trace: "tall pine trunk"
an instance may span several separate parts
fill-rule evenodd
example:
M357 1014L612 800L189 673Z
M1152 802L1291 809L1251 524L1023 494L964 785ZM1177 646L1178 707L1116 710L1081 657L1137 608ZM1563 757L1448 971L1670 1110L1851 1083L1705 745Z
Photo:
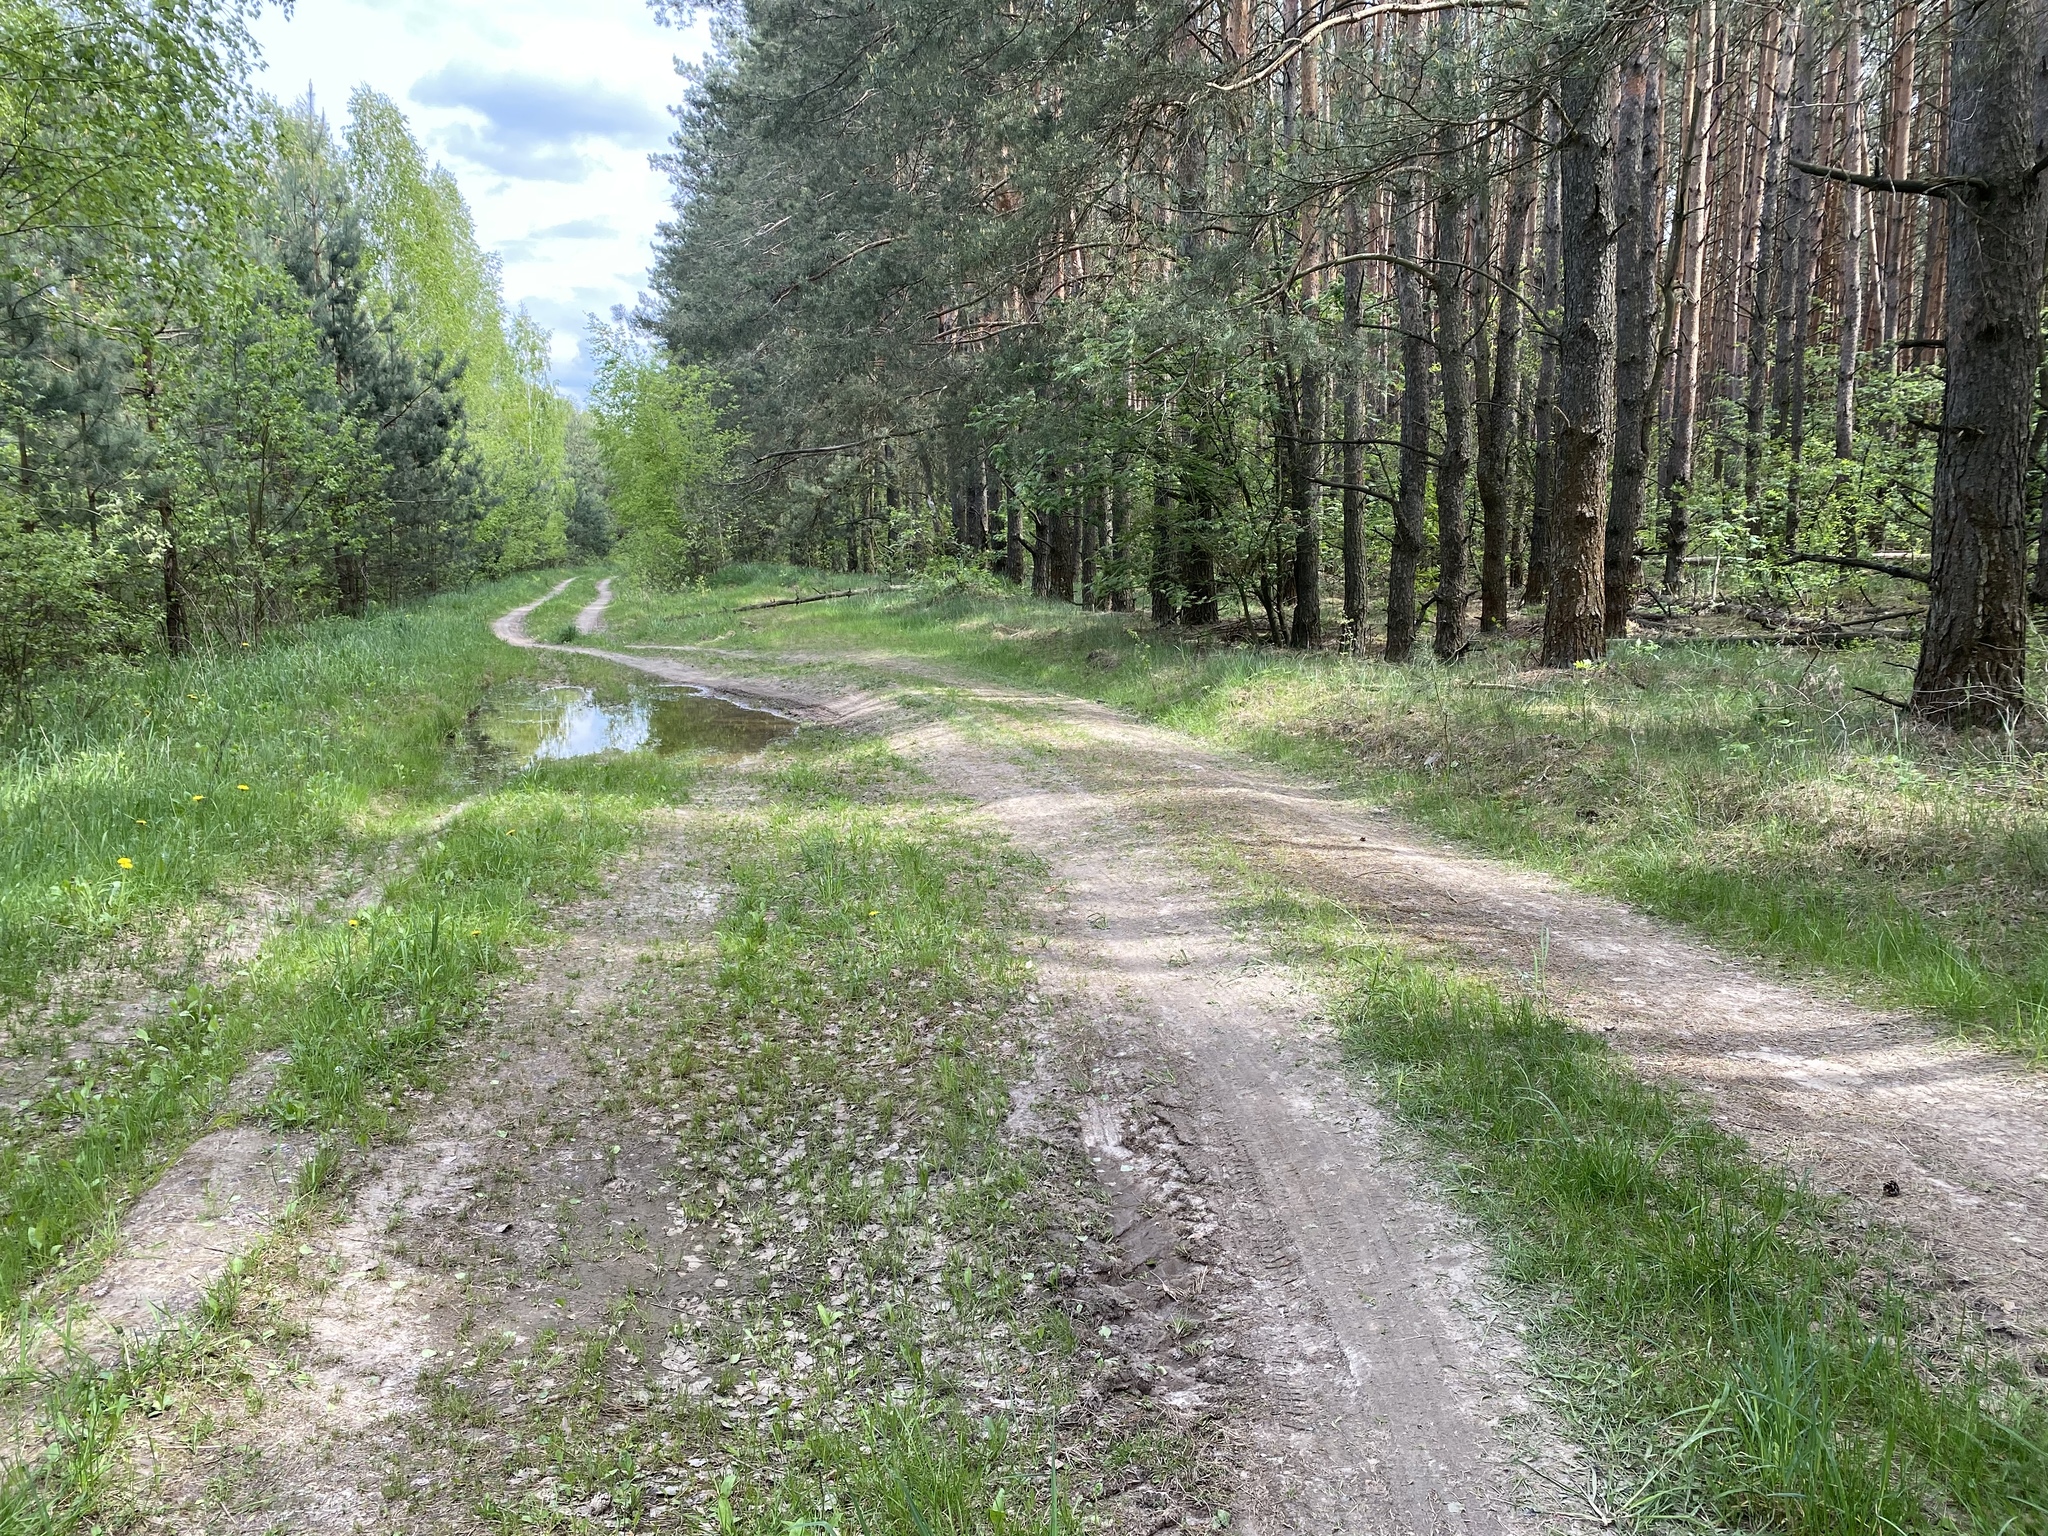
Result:
M1473 460L1471 360L1468 343L1464 261L1470 204L1458 182L1462 170L1454 162L1443 165L1444 185L1436 204L1432 270L1436 317L1436 348L1443 423L1442 451L1436 469L1438 582L1435 601L1434 654L1441 660L1453 660L1465 651L1466 555L1468 541L1466 487Z
M1398 480L1390 551L1385 649L1386 660L1403 663L1411 658L1417 629L1416 580L1424 549L1425 503L1429 461L1429 369L1426 307L1421 280L1413 266L1419 249L1417 195L1411 174L1398 181L1393 195L1393 253L1399 260L1394 277L1398 321L1401 333L1402 383Z
M1524 603L1530 604L1544 600L1547 592L1550 511L1554 500L1558 346L1555 312L1559 296L1562 230L1560 225L1558 168L1553 155L1543 194L1542 246L1537 306L1545 321L1539 344L1537 388L1533 419L1532 481Z
M1752 529L1761 537L1766 398L1769 351L1767 343L1777 298L1778 262L1774 259L1776 246L1782 243L1786 172L1784 166L1785 116L1790 87L1791 62L1797 47L1798 22L1795 18L1793 47L1775 47L1771 70L1762 212L1755 230L1750 262L1752 305L1746 332L1745 426L1744 449L1744 504ZM1774 16L1768 25L1775 32L1777 20Z
M1662 140L1659 68L1646 46L1625 67L1617 129L1616 175L1616 318L1614 447L1605 535L1603 621L1607 637L1625 636L1639 573L1637 547L1655 406L1650 390L1655 360L1659 313L1655 284L1661 229L1660 149Z
M1536 202L1536 108L1531 106L1513 139L1515 156L1506 211L1499 271L1499 312L1493 351L1491 389L1479 422L1477 480L1483 523L1480 626L1482 633L1503 631L1507 624L1511 577L1510 550L1514 510L1512 455L1521 400L1522 275L1529 228Z
M1560 81L1559 98L1565 131L1559 149L1561 223L1563 228L1562 305L1554 501L1549 523L1550 587L1540 656L1544 667L1566 667L1605 655L1604 554L1608 480L1613 451L1616 266L1613 182L1618 75L1599 39L1584 39Z
M2040 10L2033 0L1975 0L1955 7L1950 21L1952 92L1947 154L1946 380L1933 501L1930 603L1911 699L1917 714L1946 723L2002 724L2016 718L2025 707L2026 636L2024 484L2038 350L2045 211L2048 207L2038 166L2048 154L2048 68Z
M1347 345L1340 385L1342 400L1342 543L1343 615L1350 629L1352 647L1357 650L1366 617L1365 551L1364 426L1363 377L1357 352L1363 319L1365 267L1356 261L1344 269L1343 310ZM1347 254L1356 254L1365 249L1356 199L1347 206Z
M1671 339L1671 414L1659 471L1658 492L1662 516L1663 588L1675 594L1681 586L1690 536L1690 498L1695 456L1707 226L1705 205L1715 136L1722 48L1712 0L1706 0L1696 17L1688 86L1688 108L1672 235L1672 285L1677 301Z
M1293 528L1292 575L1295 603L1289 637L1290 647L1306 650L1320 642L1322 630L1320 584L1321 551L1319 509L1323 394L1322 370L1307 365L1287 384L1291 402L1285 418L1292 437L1285 450L1286 490Z
M1854 453L1857 366L1860 352L1862 315L1864 304L1863 189L1852 182L1843 184L1843 235L1838 295L1840 304L1835 401L1835 455L1838 461L1852 460ZM1845 120L1840 166L1852 175L1863 172L1863 132L1861 100L1861 33L1857 8L1853 4L1846 9L1843 61L1843 112Z

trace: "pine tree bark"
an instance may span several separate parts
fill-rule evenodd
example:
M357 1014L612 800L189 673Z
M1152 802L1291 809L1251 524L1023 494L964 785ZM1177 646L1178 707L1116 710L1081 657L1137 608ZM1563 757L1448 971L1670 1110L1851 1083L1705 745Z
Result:
M1561 325L1554 504L1549 522L1550 586L1540 658L1545 667L1567 667L1605 655L1604 554L1608 480L1613 451L1616 264L1613 182L1618 72L1597 39L1578 47L1560 82L1559 98L1565 131L1558 149L1563 240Z
M1422 284L1413 266L1419 250L1417 194L1411 174L1398 181L1393 194L1392 242L1394 255L1401 260L1394 273L1397 316L1401 334L1402 381L1398 482L1390 550L1385 656L1391 663L1410 660L1417 631L1416 579L1425 544L1425 501L1429 462L1429 396L1428 319Z
M1779 263L1775 260L1776 248L1782 243L1786 172L1784 165L1785 122L1799 22L1795 17L1793 47L1773 47L1763 202L1751 252L1751 308L1746 329L1746 354L1744 465L1744 505L1753 532L1762 537L1762 501L1769 349ZM1768 24L1776 32L1777 17L1773 16Z
M1614 446L1605 534L1603 624L1608 638L1625 636L1640 571L1637 550L1655 406L1649 389L1655 362L1658 309L1655 286L1662 217L1659 169L1662 136L1659 70L1646 45L1624 66L1616 145L1616 318Z
M1356 650L1366 617L1365 550L1364 434L1363 381L1357 352L1363 319L1365 270L1363 263L1353 263L1344 269L1343 305L1346 357L1340 385L1342 397L1342 543L1343 615L1350 629L1352 647ZM1347 255L1365 250L1356 199L1347 206Z
M1521 340L1524 310L1522 291L1524 256L1536 201L1536 107L1529 108L1514 137L1515 156L1504 223L1499 271L1498 319L1493 350L1491 388L1479 421L1477 479L1483 526L1480 632L1495 633L1506 630L1512 577L1509 558L1514 509L1512 455L1521 401Z
M1179 552L1176 546L1175 496L1172 475L1168 466L1160 465L1153 481L1153 526L1148 584L1152 623L1163 626L1176 623L1179 615L1175 599L1175 578Z
M1706 0L1697 16L1688 90L1689 102L1672 240L1677 307L1672 345L1671 413L1659 475L1659 502L1662 510L1663 588L1674 593L1681 587L1690 534L1690 496L1694 465L1699 381L1704 265L1707 236L1705 203L1716 132L1720 65L1724 47L1716 24L1713 0Z
M2024 522L2024 478L2040 346L2039 309L2048 202L2037 167L2048 153L2048 57L2040 8L2031 0L1976 0L1956 7L1951 16L1951 74L1954 110L1949 114L1947 224L1946 379L1933 500L1930 604L1911 699L1916 714L1946 724L2006 724L2025 709L2026 626Z
M1099 578L1099 566L1104 508L1100 492L1090 492L1080 507L1082 518L1079 557L1079 587L1078 600L1081 606L1092 611L1102 606L1102 595Z
M1435 337L1443 428L1442 448L1435 474L1438 567L1433 650L1439 660L1455 660L1466 648L1465 621L1468 530L1465 492L1473 461L1471 360L1467 329L1464 254L1470 211L1468 198L1458 183L1460 168L1450 163L1436 204L1432 270L1436 325Z
M1793 381L1804 372L1795 332L1803 338L1804 310L1810 306L1810 271L1815 190L1811 178L1796 174L1787 177L1784 187L1776 291L1781 301L1776 308L1772 389L1773 430L1781 441L1788 437ZM1816 137L1815 83L1819 50L1819 27L1810 23L1802 25L1794 55L1794 73L1787 115L1787 160L1803 163L1813 162Z
M1854 458L1857 367L1861 348L1863 293L1863 189L1852 183L1842 184L1843 236L1839 277L1839 312L1835 404L1835 456L1839 462ZM1864 164L1861 83L1861 32L1857 6L1846 7L1843 53L1843 112L1845 121L1839 166L1852 174L1862 174Z
M1111 611L1126 612L1132 609L1130 555L1131 533L1129 461L1119 456L1110 502L1109 547L1113 571L1109 584L1109 606Z
M1537 388L1532 427L1532 479L1524 604L1533 604L1546 598L1549 556L1548 527L1554 497L1558 346L1555 313L1560 289L1561 231L1559 207L1559 178L1556 159L1552 156L1542 198L1542 247L1537 305L1546 322L1539 340Z
M1014 496L1004 496L999 478L992 476L990 482L991 501L1003 511L1005 532L1003 574L1012 585L1021 585L1024 578L1024 547L1020 508Z
M1913 198L1895 197L1887 199L1879 215L1879 283L1881 328L1879 339L1887 369L1895 373L1901 361L1896 343L1901 339L1910 289L1908 259L1915 205ZM1916 0L1904 0L1893 13L1890 24L1893 42L1889 67L1889 100L1884 113L1883 161L1878 174L1894 177L1908 176L1912 130L1918 15Z
M1290 511L1294 526L1292 573L1295 603L1289 635L1290 647L1307 650L1320 642L1322 631L1320 582L1321 552L1319 505L1324 383L1320 367L1303 367L1292 384L1293 403L1288 415L1293 438L1286 455Z

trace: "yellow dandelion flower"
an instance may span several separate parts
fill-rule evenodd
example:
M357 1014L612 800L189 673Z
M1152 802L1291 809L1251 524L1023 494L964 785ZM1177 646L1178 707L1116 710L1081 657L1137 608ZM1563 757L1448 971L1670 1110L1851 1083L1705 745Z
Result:
M191 801L196 803L204 800L206 796L202 794L195 794L191 795Z
M352 928L361 926L358 919L352 918L348 920L348 925Z
M197 701L199 698L198 694L188 693L186 696L188 700Z
M482 930L470 930L470 936L474 937L481 936Z
M124 870L128 870L133 868L133 862L131 858L123 856L116 860L118 867Z
M139 826L147 826L148 824L146 819L135 818L135 824Z
M246 784L236 784L236 790L246 792L250 790L250 786Z

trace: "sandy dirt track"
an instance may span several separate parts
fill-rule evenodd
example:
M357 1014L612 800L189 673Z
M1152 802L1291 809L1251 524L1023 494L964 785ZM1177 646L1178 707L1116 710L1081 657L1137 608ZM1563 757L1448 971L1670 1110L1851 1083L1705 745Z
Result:
M1041 971L1053 986L1109 1016L1138 1078L1169 1082L1175 1151L1209 1169L1206 1183L1224 1194L1216 1252L1201 1278L1237 1291L1228 1316L1260 1378L1245 1433L1255 1465L1242 1490L1238 1522L1254 1530L1333 1531L1392 1536L1545 1530L1552 1489L1536 1494L1518 1462L1539 1456L1551 1478L1568 1479L1570 1455L1552 1441L1528 1400L1513 1330L1485 1304L1480 1247L1392 1149L1386 1126L1316 1045L1313 997L1291 975L1262 963L1231 936L1215 893L1177 859L1147 848L1112 796L1091 791L1055 767L1026 771L944 727L902 723L889 740L943 785L977 801L992 825L1045 860L1066 902ZM1145 1213L1158 1206L1114 1112L1094 1118L1098 1172L1113 1189L1132 1184L1121 1221L1133 1308L1161 1311L1178 1301L1173 1262L1142 1253ZM894 709L878 696L709 672L673 658L605 653L652 677L757 697L821 720L897 725ZM508 643L531 644L517 612L497 626Z
M1154 805L1226 839L1259 864L1316 888L1402 938L1519 985L1540 965L1547 999L1563 1013L1603 1032L1645 1072L1704 1093L1718 1122L1848 1204L1849 1219L1892 1222L1925 1248L1943 1284L1993 1337L2048 1375L2048 1079L1993 1052L1945 1037L1932 1022L1854 1005L1696 940L1671 925L1536 872L1462 851L1385 813L1292 774L1246 761L1084 700L1030 693L889 656L805 657L778 651L774 659L858 669L871 680L858 695L858 716L876 712L890 672L919 688L937 681L964 698L1033 705L1064 770L1127 805ZM679 659L677 651L614 658L658 675L672 666L701 684L744 688L745 653L702 651L709 670Z

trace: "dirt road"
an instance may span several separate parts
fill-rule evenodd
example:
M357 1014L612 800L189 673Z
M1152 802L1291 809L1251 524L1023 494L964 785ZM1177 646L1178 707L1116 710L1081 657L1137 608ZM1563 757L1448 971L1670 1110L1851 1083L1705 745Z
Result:
M1993 1053L1945 1037L1931 1022L1857 1006L1705 944L1658 920L1538 873L1468 853L1304 779L1217 751L1084 700L1022 692L891 656L802 657L780 652L760 660L860 668L862 713L874 713L891 674L922 690L939 681L971 711L979 700L1031 708L1033 746L1088 788L1122 805L1161 809L1228 842L1257 863L1313 886L1407 941L1521 985L1538 968L1551 1005L1602 1031L1645 1072L1705 1093L1717 1122L1847 1203L1848 1219L1895 1223L1927 1251L1941 1283L1994 1335L2048 1372L2048 1079ZM612 657L645 671L715 686L722 666L747 670L745 654L700 652L709 668L670 652Z
M1495 1306L1486 1247L1434 1195L1394 1130L1338 1064L1312 988L1231 930L1220 891L1173 847L1181 836L1215 840L1331 896L1415 946L1524 983L1539 951L1550 1005L1610 1034L1642 1069L1703 1091L1720 1121L1769 1155L1848 1195L1847 1220L1876 1214L1921 1240L1937 1270L2009 1344L2036 1352L2045 1324L2048 1097L2037 1079L1907 1019L1886 1018L1800 990L1617 905L1436 843L1375 810L1085 702L978 683L890 657L818 658L792 672L788 653L627 652L533 641L523 627L533 603L495 625L508 644L565 650L824 723L863 725L1045 867L1036 1073L1013 1093L1012 1133L1093 1166L1116 1237L1073 1301L1123 1363L1114 1399L1084 1399L1074 1411L1206 1436L1233 1524L1255 1531L1417 1536L1564 1530L1600 1516L1586 1464L1538 1404L1514 1323ZM539 1344L504 1366L478 1365L471 1320L542 1340L553 1318L598 1328L623 1304L657 1323L714 1274L679 1240L620 1246L619 1223L660 1234L674 1144L642 1110L609 1107L617 1054L580 1021L660 1015L641 989L664 945L703 940L716 904L685 812L656 826L525 983L504 996L413 1138L364 1170L345 1221L300 1248L313 1378L284 1387L243 1454L149 1446L166 1520L211 1510L210 1529L468 1529L478 1483L450 1447L439 1375L452 1350L481 1389L552 1412ZM1207 1515L1133 1483L1110 1514L1119 1531L1160 1532ZM676 1514L707 1511L703 1468L669 1469ZM603 626L603 593L578 616L584 633Z
M1486 1304L1480 1247L1399 1156L1379 1115L1352 1090L1318 1043L1313 999L1296 978L1261 962L1230 934L1208 884L1173 856L1148 851L1111 796L1088 789L1054 766L1030 771L946 728L916 724L874 692L708 671L688 660L582 649L665 680L749 695L822 721L896 726L889 741L947 787L980 802L991 824L1046 861L1062 899L1042 972L1050 983L1109 1021L1132 1089L1122 1105L1099 1103L1088 1125L1098 1172L1118 1199L1130 1321L1157 1336L1194 1282L1172 1255L1186 1235L1157 1225L1175 1203L1174 1166L1217 1194L1201 1282L1235 1294L1223 1319L1260 1378L1245 1433L1254 1453L1235 1517L1251 1529L1340 1531L1382 1536L1531 1531L1547 1528L1519 1458L1540 1457L1550 1478L1569 1480L1572 1460L1529 1405L1513 1329ZM1135 1154L1124 1138L1168 1124L1169 1156ZM531 645L518 610L496 626L507 643ZM1166 1367L1163 1393L1194 1390Z

